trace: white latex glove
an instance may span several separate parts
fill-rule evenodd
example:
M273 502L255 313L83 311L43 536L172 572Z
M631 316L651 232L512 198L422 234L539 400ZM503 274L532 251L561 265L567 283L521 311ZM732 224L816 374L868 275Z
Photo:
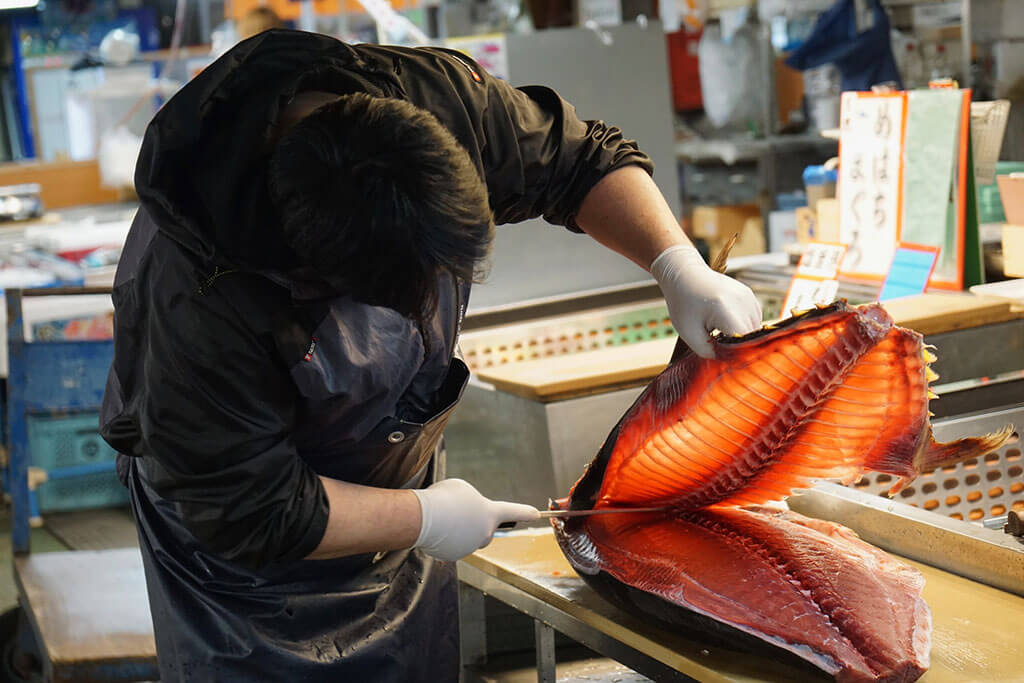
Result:
M680 337L697 354L706 358L714 356L709 334L716 329L727 335L744 334L760 328L762 323L761 307L753 292L746 286L734 279L714 271L707 265L694 247L687 245L678 245L665 249L651 264L651 273L657 281L665 298L672 323Z
M421 530L415 545L429 555L442 560L455 561L489 544L499 524L509 521L530 521L538 519L538 509L528 505L506 502L492 501L481 494L470 484L460 479L447 479L436 483L425 489L412 489L420 501L422 516Z

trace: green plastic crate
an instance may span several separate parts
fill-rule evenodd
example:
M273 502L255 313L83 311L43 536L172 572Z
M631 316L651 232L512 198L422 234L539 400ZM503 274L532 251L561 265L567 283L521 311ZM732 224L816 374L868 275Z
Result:
M996 175L1007 175L1013 173L1019 173L1024 172L1024 161L998 161L996 164Z
M982 186L978 188L978 219L980 224L995 223L1004 223L1006 218L999 191L998 186L994 185Z
M98 435L98 413L81 413L56 417L29 416L27 421L30 459L32 466L52 471L67 467L106 462L114 463L116 452ZM37 488L37 501L41 512L62 511L123 505L128 502L128 493L114 472L110 471L48 481Z

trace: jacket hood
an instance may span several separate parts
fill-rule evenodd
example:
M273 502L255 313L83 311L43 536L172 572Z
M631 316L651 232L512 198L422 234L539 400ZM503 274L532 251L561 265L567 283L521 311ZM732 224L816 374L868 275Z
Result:
M135 173L135 185L141 204L165 234L210 264L247 269L282 269L296 265L281 235L278 215L267 193L267 162L271 153L270 136L281 112L297 91L310 90L343 93L356 92L385 95L401 88L391 72L391 65L328 36L289 30L271 30L241 42L191 80L162 107L147 127Z

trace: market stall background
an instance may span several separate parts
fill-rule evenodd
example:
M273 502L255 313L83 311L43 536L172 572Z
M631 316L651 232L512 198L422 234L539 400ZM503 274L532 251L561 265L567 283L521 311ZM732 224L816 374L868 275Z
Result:
M843 241L843 182L840 72L829 64L799 72L785 64L834 0L667 2L644 0L556 2L370 2L320 0L268 3L289 25L351 40L414 44L418 38L464 50L512 84L547 82L577 106L580 114L614 121L653 156L659 188L709 258L738 233L729 272L755 290L769 320L785 316L800 258L812 242ZM255 2L94 0L0 9L5 72L0 80L0 161L0 234L0 288L108 287L136 207L130 179L142 131L162 102L239 38L234 24ZM568 489L642 385L665 365L675 336L659 292L645 271L578 237L533 220L498 231L490 280L475 290L460 346L475 376L448 429L449 474L474 481L484 494L542 505ZM1024 4L1011 0L884 0L901 86L912 90L946 78L971 91L968 116L975 188L962 212L967 245L976 245L979 272L950 291L888 303L899 323L920 331L939 348L937 418L950 435L1004 418L1019 425L1024 386L1024 285L1024 223L1024 140ZM36 636L53 627L66 650L49 653L50 672L80 657L126 657L125 677L146 675L154 655L146 640L138 659L129 656L138 642L83 656L72 634L59 631L61 601L91 595L90 615L106 600L118 601L133 622L146 622L135 554L102 552L134 544L134 530L112 470L113 452L95 433L96 405L62 403L56 394L45 415L26 407L8 461L5 491L18 475L16 551L68 548L100 552L80 559L93 575L123 578L60 592L78 563L48 566L45 552L19 556L20 596L51 617L30 624ZM538 647L540 680L553 674L555 636L530 620L549 610L564 632L609 657L711 680L786 680L787 671L709 668L699 645L684 657L647 632L637 655L637 634L586 630L610 616L580 593L559 557L548 554L529 567L512 561L519 544L544 544L512 535L463 564L467 664L484 670L483 655L490 651L492 666ZM899 504L943 518L953 551L969 554L1009 513L1024 512L1020 437L990 458L936 473L897 499ZM57 384L81 386L112 336L110 295L18 297L17 321L0 308L5 334L16 323L23 335L0 340L0 372L6 397L27 397L26 366L10 365L7 349L62 353L60 343L94 342L85 365L53 361L30 371ZM1017 579L949 576L956 562L880 534L878 545L928 565L936 586L968 591L1018 614ZM876 300L881 281L839 275L833 294L857 303ZM899 153L916 156L915 134L942 139L914 118ZM943 644L965 643L942 596ZM882 476L862 478L851 491L874 497L889 486ZM914 102L958 95L926 93L901 100L914 117ZM940 657L935 680L957 672L954 660ZM857 1L858 30L870 29L866 3ZM951 139L949 167L968 169ZM11 445L12 405L6 400L3 423ZM568 638L557 637L559 658L571 650ZM933 203L919 194L913 207L931 209ZM584 264L571 279L565 264ZM567 595L581 609L562 609ZM720 668L731 655L715 653Z

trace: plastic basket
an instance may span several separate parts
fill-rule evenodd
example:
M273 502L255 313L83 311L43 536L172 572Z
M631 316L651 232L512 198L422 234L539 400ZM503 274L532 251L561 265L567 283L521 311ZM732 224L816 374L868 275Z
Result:
M32 465L50 472L70 467L100 463L113 463L117 453L98 435L98 413L82 413L57 417L28 416L29 449ZM128 502L128 493L114 472L109 471L47 481L36 489L40 512L61 511L122 505Z

